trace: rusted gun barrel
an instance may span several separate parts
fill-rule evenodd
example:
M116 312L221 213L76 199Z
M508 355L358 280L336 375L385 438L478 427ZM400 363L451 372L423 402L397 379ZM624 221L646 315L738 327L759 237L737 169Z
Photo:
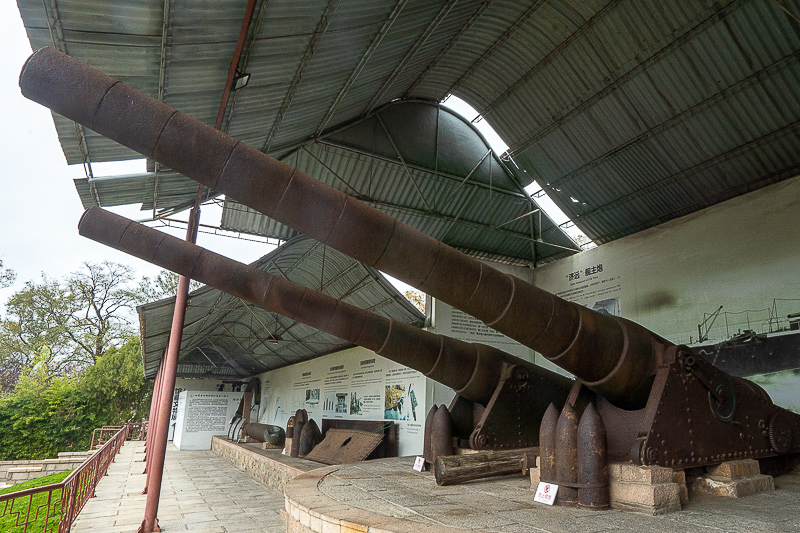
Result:
M79 123L248 206L358 260L391 275L483 321L487 325L533 349L576 376L590 388L621 407L638 408L645 404L662 349L672 344L635 323L619 318L606 316L570 302L481 263L363 203L224 134L219 131L53 49L35 51L23 68L19 82L24 95ZM378 338L385 332L379 329L373 334Z
M428 332L407 324L383 317L250 266L241 263L94 206L85 212L79 224L79 231L81 235L211 286L270 310L369 349L396 362L417 370L429 377L452 388L465 399L485 405L489 402L506 367L516 364L525 367L531 376L557 385L566 392L571 384L569 379L489 346L471 343Z

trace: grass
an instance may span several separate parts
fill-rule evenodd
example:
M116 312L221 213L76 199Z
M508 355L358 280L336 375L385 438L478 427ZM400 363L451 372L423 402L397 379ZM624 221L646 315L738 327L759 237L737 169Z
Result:
M0 533L23 531L24 525L16 525L17 517L10 513L17 512L24 515L27 511L29 497L22 497L13 500L13 508L10 500L6 503L0 503L0 511L3 515L0 519ZM0 495L12 493L43 486L58 483L65 479L71 471L67 471L42 477L17 484L7 488L0 490ZM60 517L61 497L61 489L52 493L50 508L49 531L57 531ZM26 532L37 533L44 531L45 525L45 509L41 508L39 512L39 519L29 523ZM33 495L33 501L31 505L31 517L35 517L37 507L47 505L47 492Z

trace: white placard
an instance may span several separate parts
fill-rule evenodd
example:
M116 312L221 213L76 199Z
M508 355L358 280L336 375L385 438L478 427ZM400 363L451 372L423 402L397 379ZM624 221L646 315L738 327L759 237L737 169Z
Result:
M558 489L558 485L550 483L540 482L537 488L534 501L550 505L554 504Z
M420 472L424 471L425 467L424 462L424 458L420 456L417 456L413 467L416 471Z

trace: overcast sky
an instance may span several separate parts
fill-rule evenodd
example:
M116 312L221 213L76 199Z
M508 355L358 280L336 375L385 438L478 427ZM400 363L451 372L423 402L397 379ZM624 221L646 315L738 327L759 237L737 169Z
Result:
M22 97L18 85L19 73L31 50L15 1L3 0L0 4L0 32L4 53L0 55L0 101L2 105L4 126L0 131L0 167L2 171L0 201L0 257L4 266L17 271L17 282L10 288L0 290L0 309L13 292L20 289L27 280L41 281L42 272L52 279L60 278L79 269L84 261L98 262L109 260L130 265L141 275L156 275L159 269L141 261L79 236L76 228L83 210L72 179L86 177L82 165L68 166L60 146L49 110ZM241 261L251 262L269 251L268 246L229 238L200 235L197 243ZM101 165L93 165L94 176L130 173L144 171L143 163L127 168L105 168ZM144 219L150 212L141 213L136 206L118 212L132 218ZM208 209L203 212L201 223L218 223ZM184 229L173 233L183 238Z

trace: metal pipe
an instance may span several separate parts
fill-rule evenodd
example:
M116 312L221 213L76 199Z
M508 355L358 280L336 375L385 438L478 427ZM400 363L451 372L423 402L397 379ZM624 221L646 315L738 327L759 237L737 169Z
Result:
M522 365L529 373L567 390L572 383L569 379L489 346L470 343L425 331L410 325L385 318L253 267L248 266L97 207L92 207L84 213L79 224L79 234L214 287L264 308L371 350L394 361L419 371L429 377L452 388L465 399L487 405L506 367L512 365ZM295 418L295 437L297 433L298 422Z
M491 327L532 348L577 377L590 388L619 405L634 408L644 406L662 349L672 344L635 323L619 318L603 315L564 300L512 276L503 273L457 251L375 209L304 174L51 48L36 51L23 67L20 84L24 95L189 177L362 262L383 271L479 319Z

